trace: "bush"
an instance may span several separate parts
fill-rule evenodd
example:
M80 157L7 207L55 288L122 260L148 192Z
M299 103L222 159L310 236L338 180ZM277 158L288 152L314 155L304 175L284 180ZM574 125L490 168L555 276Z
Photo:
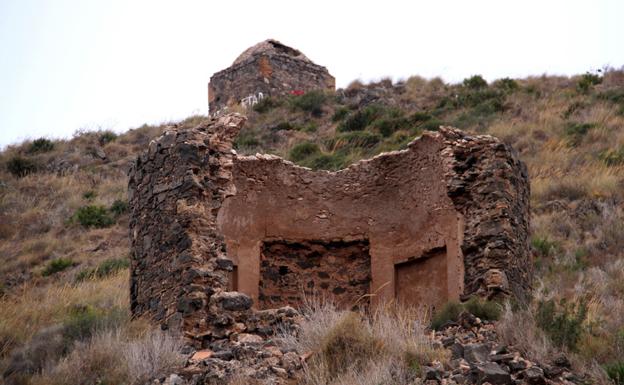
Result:
M604 368L607 374L612 381L616 385L624 385L624 361L616 361L618 362L613 362L605 365Z
M102 228L111 226L115 222L113 218L105 207L97 205L88 205L79 208L72 217L72 221L76 221L77 222L84 227L90 228L88 227Z
M96 191L91 190L89 191L85 191L87 192L83 193L83 199L88 200L93 200L97 195Z
M434 314L431 321L431 328L435 330L439 329L448 322L456 322L459 318L460 314L465 311L484 320L498 320L502 312L502 308L500 304L477 297L472 297L466 303L449 302L444 305L441 309Z
M256 137L253 132L247 131L240 133L236 139L234 143L234 147L238 149L245 148L251 148L259 146L260 144L259 140Z
M74 262L68 258L58 258L49 262L45 269L43 270L42 275L45 276L49 276L64 270L70 267L74 266Z
M615 149L611 149L603 151L599 155L599 159L603 162L608 166L616 166L624 164L624 146Z
M384 108L378 105L370 105L362 109L354 112L348 115L344 120L337 128L337 132L347 132L364 130L368 126L375 120L383 115Z
M9 160L6 165L7 169L10 173L16 177L20 178L35 172L38 168L37 164L30 158L26 158L16 155Z
M549 257L555 254L558 249L558 244L554 241L552 241L547 237L534 236L531 240L531 246L538 256L543 257Z
M488 85L487 81L481 76L479 75L474 75L469 78L464 79L463 82L463 86L467 88L475 90L478 89L486 88Z
M289 155L289 159L295 162L301 161L313 155L320 154L320 150L319 146L315 143L311 142L303 142L296 145L290 150Z
M337 122L343 120L349 113L349 108L343 106L338 108L337 108L335 112L332 117L332 121L335 122Z
M577 91L584 94L587 94L591 88L595 85L602 83L602 78L600 75L589 73L582 75L581 79L577 83Z
M280 104L276 99L269 97L265 97L261 99L254 105L252 106L253 110L261 114L265 113L269 111L274 108L278 107Z
M576 346L583 332L582 326L587 316L587 305L582 301L577 307L572 304L568 304L565 300L561 300L558 305L554 300L539 301L536 316L536 321L538 326L545 331L554 344L561 347L565 346L571 350L576 350Z
M436 312L432 318L431 323L431 328L435 330L439 330L442 326L448 322L453 322L457 321L460 314L463 310L463 306L459 303L455 302L447 302L440 310Z
M346 157L343 153L336 152L329 154L318 154L311 157L300 163L304 166L311 168L315 170L330 170L328 171L338 170L345 167L347 165L348 161Z
M100 145L104 145L113 141L117 139L118 135L112 131L108 130L101 132L99 135L98 141Z
M128 268L130 264L129 260L126 258L110 258L112 259L107 259L99 264L97 267L83 270L76 276L76 281L79 282L89 279L103 278L114 274L121 270Z
M508 78L504 78L496 80L493 85L497 88L502 90L506 92L511 92L515 91L519 89L519 85L516 81L512 79L507 77Z
M595 125L591 123L579 123L571 122L566 125L564 132L565 135L568 139L569 143L574 146L578 145L582 140L584 136L588 133L590 129L594 128Z
M110 208L110 210L116 217L121 215L127 212L128 208L128 202L124 200L118 199L113 202L113 203Z
M488 301L476 296L471 298L465 303L463 305L466 311L483 320L499 320L502 310L502 306L498 303L493 301Z
M64 323L63 335L68 344L74 341L81 341L90 337L99 331L110 330L116 328L129 318L126 310L119 308L113 308L108 310L96 308L91 306L77 306L71 309Z
M325 103L327 99L327 95L323 91L316 90L310 91L300 96L296 96L292 97L291 102L291 107L294 109L299 109L308 112L314 116L318 116L322 115L322 108Z
M29 153L35 153L48 152L54 149L54 143L48 139L44 138L41 138L34 140L29 147L27 151Z
M361 370L369 361L373 357L379 354L383 347L383 341L378 341L366 326L358 314L353 312L348 312L341 318L325 336L321 344L321 352L330 376L334 378L350 369Z
M289 130L295 129L297 127L293 126L290 122L281 122L271 128L272 131Z

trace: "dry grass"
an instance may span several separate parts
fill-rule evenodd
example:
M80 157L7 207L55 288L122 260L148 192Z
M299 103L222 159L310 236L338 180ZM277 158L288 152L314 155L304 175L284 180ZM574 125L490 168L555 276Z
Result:
M90 280L74 285L68 283L64 284L54 284L46 286L25 286L18 292L0 298L0 306L3 310L0 314L0 358L7 356L15 347L25 343L40 330L63 321L73 307L87 305L100 309L129 309L128 294L128 276L127 271L102 280Z
M313 354L305 370L305 383L317 385L324 384L372 384L387 383L406 384L421 375L421 366L437 362L445 363L448 359L448 352L434 347L425 332L425 324L424 313L417 309L400 307L393 305L382 306L372 313L359 313L338 310L330 303L314 303L305 312L306 316L297 337L286 334L283 338L286 345L296 349L301 354L312 352Z
M181 340L159 331L150 331L138 337L129 336L126 330L119 329L112 331L108 331L94 336L90 341L77 344L70 354L55 365L41 374L34 377L31 382L32 385L66 385L69 378L71 384L114 384L125 385L142 384L161 375L166 374L183 364L184 358L179 352L182 346Z

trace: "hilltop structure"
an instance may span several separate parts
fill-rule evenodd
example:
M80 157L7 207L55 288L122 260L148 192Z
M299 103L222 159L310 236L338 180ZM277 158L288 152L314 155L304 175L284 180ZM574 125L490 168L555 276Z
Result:
M325 68L314 63L299 51L275 40L269 39L253 46L244 51L234 62L230 67L216 73L211 77L208 87L208 93L209 111L213 114L233 105L251 106L263 98L269 96L282 96L290 94L300 94L312 90L335 90L335 80Z
M149 149L137 159L129 178L130 223L132 243L131 306L134 315L149 315L166 327L181 330L196 339L223 334L223 329L246 325L247 330L260 330L261 319L276 307L302 305L303 295L332 297L343 307L374 305L380 301L396 300L408 304L437 308L449 300L461 300L473 295L488 297L511 294L523 298L530 287L531 272L528 248L529 216L529 187L526 169L509 146L490 136L471 136L450 127L426 133L403 150L382 154L335 172L309 170L272 155L238 156L231 147L246 118L232 114L208 121L188 131L170 130L149 145Z

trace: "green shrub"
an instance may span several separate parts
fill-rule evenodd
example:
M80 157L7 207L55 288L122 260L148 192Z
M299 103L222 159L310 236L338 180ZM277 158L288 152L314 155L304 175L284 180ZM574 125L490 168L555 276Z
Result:
M292 130L296 128L297 127L293 126L290 122L284 121L286 122L281 122L271 128L271 130L275 131L286 130Z
M112 131L108 130L104 131L99 134L98 142L99 140L100 145L104 145L113 141L117 139L118 135Z
M79 282L89 279L97 279L106 277L111 275L121 270L128 268L130 264L129 260L126 258L110 258L112 259L107 259L100 263L97 267L93 268L85 269L78 273L76 277L76 281Z
M603 162L608 166L616 166L624 164L624 146L614 149L605 150L599 154L599 159Z
M128 202L124 200L118 199L113 202L113 203L110 208L110 212L112 212L116 217L121 215L127 212L128 208Z
M409 118L410 122L415 123L426 122L434 118L431 114L424 112L414 112Z
M332 117L332 121L334 122L338 122L343 120L349 113L349 108L343 106L338 108L337 108L335 112Z
M75 263L69 258L58 258L49 262L45 268L42 272L42 276L49 276L55 274L68 268L74 266Z
M115 222L113 218L105 207L97 205L88 205L79 208L72 217L73 221L77 222L84 227L89 227L102 228L110 226Z
M464 310L462 304L455 302L448 302L438 311L436 311L431 321L431 328L435 330L439 330L442 326L448 322L454 322L458 320L460 313Z
M48 152L54 149L54 143L48 139L44 138L41 138L34 140L30 145L27 152L33 154L31 153L35 153Z
M584 74L577 83L576 87L578 92L585 94L587 94L591 88L595 85L602 83L602 76L595 74L589 73Z
M88 200L93 200L97 195L96 191L90 190L83 193L83 199Z
M310 142L301 142L292 148L289 153L289 159L295 162L301 161L306 158L320 153L320 148L316 143Z
M338 170L347 166L348 160L346 156L343 152L333 152L335 153L326 154L320 153L310 157L305 160L299 163L304 166L311 168L315 170L330 170L328 171Z
M544 236L542 237L538 236L534 236L531 240L531 244L534 250L538 256L543 257L549 257L555 254L559 247L555 241L551 241L548 237Z
M259 141L253 132L249 131L244 131L239 134L234 143L234 147L238 149L245 148L251 148L256 147L260 145Z
M351 113L338 125L337 130L339 132L344 132L359 131L363 130L375 120L383 115L384 111L384 107L373 104Z
M462 83L464 87L471 89L479 89L486 88L488 85L487 81L481 76L479 75L474 75L469 78L464 79Z
M569 143L574 146L579 145L585 135L589 132L589 130L595 127L595 125L591 123L579 123L571 122L566 125L564 130L564 134L568 139Z
M609 378L612 380L615 385L624 385L624 361L617 361L604 365L604 368Z
M496 88L503 90L505 92L511 92L515 91L519 89L519 87L518 83L514 80L510 78L506 77L501 79L496 80L493 84Z
M574 351L578 342L583 332L583 324L587 315L587 305L582 301L577 307L562 300L557 304L554 300L539 301L537 309L536 320L538 326L543 329L555 345L560 346L564 346Z
M313 90L299 96L295 96L290 99L290 104L293 109L299 109L308 112L314 116L318 116L322 115L322 108L325 103L327 99L327 95L323 91L317 90Z
M460 314L465 311L483 320L498 320L502 311L501 305L493 301L485 300L481 298L473 297L464 303L452 302L447 302L442 308L434 313L431 322L431 328L437 330L448 322L456 322L459 318Z
M479 297L474 296L467 301L463 305L466 311L483 320L499 320L502 310L502 306L498 303L493 301L488 301L483 299Z
M23 157L16 155L9 160L6 165L7 169L10 173L16 177L20 178L37 171L38 165L32 159Z
M119 308L106 309L99 309L88 305L86 306L77 306L71 309L64 323L63 336L69 345L74 341L81 341L90 337L99 331L110 330L114 329L128 319L127 311Z
M420 127L422 130L433 131L438 131L440 126L446 124L442 121L434 118L422 124Z
M280 104L277 100L271 97L265 97L261 99L254 105L252 106L253 110L261 114L265 113L279 106Z

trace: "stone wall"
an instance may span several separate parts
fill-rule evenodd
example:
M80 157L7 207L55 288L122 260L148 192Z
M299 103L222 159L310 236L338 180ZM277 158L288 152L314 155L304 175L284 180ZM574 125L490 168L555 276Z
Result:
M152 143L130 171L130 223L132 242L131 304L133 315L149 315L165 327L181 330L196 339L225 335L241 325L252 330L265 330L251 308L254 301L261 307L301 301L292 291L293 280L280 281L281 270L300 276L302 285L326 285L329 291L361 297L362 290L368 290L374 301L400 299L405 302L437 307L448 300L463 298L476 294L490 297L512 294L523 297L530 285L531 275L528 248L528 181L525 167L509 147L491 136L470 136L451 128L425 134L411 143L406 150L383 154L336 172L311 171L272 155L238 156L231 150L231 142L245 121L239 115L226 115L185 131L170 130ZM280 282L285 284L281 298L266 302L266 296L279 297ZM316 269L314 259L324 259L325 269ZM308 280L305 270L309 267L316 277ZM367 264L370 268L370 282L367 276ZM347 272L339 267L350 266Z
M209 113L213 114L229 106L240 104L243 99L247 98L256 101L260 98L268 96L283 96L295 92L306 92L312 90L335 90L335 78L328 73L327 69L299 56L292 56L287 53L269 50L246 55L230 67L216 73L211 77L208 88Z

